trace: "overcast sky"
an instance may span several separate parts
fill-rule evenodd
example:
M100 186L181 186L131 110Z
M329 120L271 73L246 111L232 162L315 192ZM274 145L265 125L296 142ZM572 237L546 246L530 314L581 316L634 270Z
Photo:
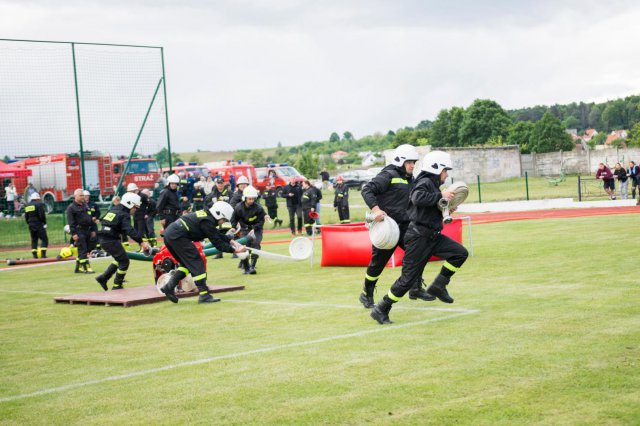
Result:
M174 150L256 148L299 144L306 141L327 139L332 132L351 131L356 137L414 125L424 119L434 120L440 109L468 105L476 98L492 98L506 108L581 101L601 101L640 93L640 3L632 1L449 1L314 1L284 0L211 1L197 0L58 1L0 0L0 38L35 39L152 45L165 47L166 70L171 137Z

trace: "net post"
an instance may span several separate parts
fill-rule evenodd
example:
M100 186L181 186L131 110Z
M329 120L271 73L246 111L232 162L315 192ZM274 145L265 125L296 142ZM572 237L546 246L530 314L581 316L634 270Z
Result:
M72 56L73 70L74 76L75 96L78 126L79 138L80 154L81 172L82 188L86 190L86 181L85 170L84 155L83 142L80 110L79 99L78 83L77 74L76 59L75 50L75 43L71 43Z
M163 47L160 47L162 68L162 76L164 96L165 113L165 117L167 140L167 146L168 154L169 170L172 171L172 157L170 141L170 137L168 115L167 97L166 90L166 80L165 73L164 56L164 52Z

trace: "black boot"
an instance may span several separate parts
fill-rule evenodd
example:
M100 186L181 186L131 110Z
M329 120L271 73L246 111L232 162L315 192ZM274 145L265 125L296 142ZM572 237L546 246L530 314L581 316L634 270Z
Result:
M178 299L175 293L175 289L179 283L179 281L183 279L187 275L182 271L174 270L168 273L172 275L171 276L167 283L159 289L163 293L164 293L169 300L174 303L178 303Z
M367 280L365 280L364 291L360 294L359 298L360 304L361 302L365 309L369 309L374 308L375 304L374 300L375 282L370 282L374 284L367 285Z
M450 304L454 302L454 300L449 294L446 288L450 280L449 278L439 274L432 283L427 290L428 293L438 298L442 302Z
M244 269L244 259L240 261L238 265L238 269Z
M198 304L219 302L222 299L216 298L215 298L210 294L208 289L206 285L202 286L203 285L199 285L198 288L199 291L199 295Z
M421 278L416 281L413 287L409 292L409 298L413 300L420 299L426 301L433 301L437 298L425 290L424 285L424 280Z
M242 260L243 274L245 274L245 275L250 273L250 269L249 260L248 258Z
M85 273L83 272L85 271L81 270L80 263L77 261L76 261L74 273Z
M251 254L251 262L249 268L249 274L253 275L257 274L255 267L256 264L259 256Z
M386 294L380 301L372 310L370 316L380 324L390 324L394 323L389 319L389 313L392 307L393 303Z
M109 290L107 284L109 280L117 270L117 266L113 264L110 264L106 270L100 275L96 277L95 278L96 280L104 290L105 291Z
M222 259L223 257L223 256L222 252L220 252L214 256L214 259Z
M46 248L42 248L41 251L41 258L47 258L47 250Z
M119 290L123 289L124 280L126 273L122 274L119 272L117 272L114 281L114 286L113 284L112 290Z
M37 249L32 249L31 252L32 250L32 255L34 259L37 259L38 257L37 253Z

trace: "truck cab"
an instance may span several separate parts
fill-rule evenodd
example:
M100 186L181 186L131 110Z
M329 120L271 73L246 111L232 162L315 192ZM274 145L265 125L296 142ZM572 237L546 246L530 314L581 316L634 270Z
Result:
M254 185L259 191L263 192L266 188L267 184L270 183L275 186L276 190L279 191L290 182L291 177L298 178L301 180L305 178L295 168L286 164L270 164L266 167L256 168L256 182Z
M130 183L134 183L141 189L148 189L153 190L160 175L158 164L155 158L133 158L127 169L128 159L121 158L112 162L113 178L114 185L117 185L126 168L127 171L122 184L125 188Z

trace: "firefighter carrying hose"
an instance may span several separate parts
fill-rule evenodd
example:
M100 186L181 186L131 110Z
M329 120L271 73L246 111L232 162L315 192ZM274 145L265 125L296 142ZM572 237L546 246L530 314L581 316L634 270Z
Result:
M232 219L231 224L241 237L250 236L247 246L253 248L260 249L263 236L263 229L265 221L265 213L263 207L256 202L259 194L256 188L252 186L248 186L243 190L242 202L236 205ZM256 275L256 271L255 266L259 256L253 252L249 258L244 259L240 262L244 270L244 274Z
M100 243L103 249L113 257L113 261L104 272L95 278L102 288L106 291L108 290L107 284L111 277L115 274L112 290L119 290L123 288L124 279L130 265L130 261L124 248L121 242L121 235L126 235L141 245L144 250L148 250L149 246L148 242L142 240L142 234L131 226L131 217L141 205L141 199L139 195L132 192L128 192L123 195L119 205L113 206L101 221L102 225L102 229L99 233Z
M201 256L193 242L208 238L217 249L222 251L239 253L245 251L246 248L220 232L217 227L225 222L230 220L233 214L233 209L228 203L220 201L213 204L212 209L196 211L183 216L166 229L164 242L171 255L181 264L175 272L172 271L170 280L160 289L172 303L178 303L178 299L175 293L175 289L180 281L190 273L199 291L198 303L211 303L221 301L211 295L206 284L207 273Z

